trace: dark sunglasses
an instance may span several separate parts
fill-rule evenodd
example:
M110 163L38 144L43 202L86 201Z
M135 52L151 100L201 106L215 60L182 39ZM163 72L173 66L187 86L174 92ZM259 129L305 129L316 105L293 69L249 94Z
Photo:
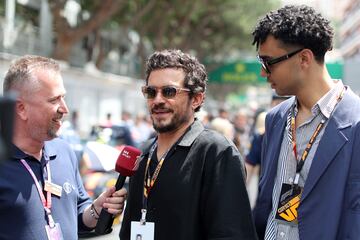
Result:
M266 57L257 56L258 60L267 74L269 74L271 73L270 68L271 65L275 64L290 58L291 57L300 52L305 48L302 48L290 53L274 59L269 59Z
M156 87L150 86L142 86L142 92L145 98L148 99L154 99L156 96L159 90L161 90L161 92L162 96L168 99L174 98L176 95L182 91L190 92L190 89L177 87L173 86Z

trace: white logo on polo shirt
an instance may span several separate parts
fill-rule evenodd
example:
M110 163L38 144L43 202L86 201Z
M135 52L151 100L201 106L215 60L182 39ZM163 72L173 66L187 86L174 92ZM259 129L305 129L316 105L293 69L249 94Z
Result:
M63 185L63 187L64 191L68 194L70 194L74 188L69 182L65 182Z

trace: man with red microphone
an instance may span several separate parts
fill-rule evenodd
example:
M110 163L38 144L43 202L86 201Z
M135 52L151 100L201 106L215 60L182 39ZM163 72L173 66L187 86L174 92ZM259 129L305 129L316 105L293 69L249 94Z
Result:
M143 239L170 240L193 240L220 239L235 240L256 239L255 229L252 222L250 207L245 185L245 177L243 160L234 144L221 135L213 131L205 129L201 123L195 118L195 114L204 102L207 77L204 66L195 58L178 50L165 50L160 52L156 52L148 59L146 74L146 85L142 87L143 94L146 99L154 128L157 132L157 137L146 146L143 151L138 171L130 178L129 193L120 235L121 240L135 239L140 235Z
M0 170L0 239L35 240L49 239L54 240L72 240L78 238L78 231L90 231L95 228L100 212L105 207L110 214L119 215L122 211L126 189L115 191L115 187L110 188L92 202L84 188L80 176L76 157L70 146L58 137L63 117L69 112L64 98L66 93L58 64L53 59L37 56L24 56L13 63L5 76L3 89L5 93L16 90L17 94L15 109L15 123L13 141L13 153L9 159L1 163Z

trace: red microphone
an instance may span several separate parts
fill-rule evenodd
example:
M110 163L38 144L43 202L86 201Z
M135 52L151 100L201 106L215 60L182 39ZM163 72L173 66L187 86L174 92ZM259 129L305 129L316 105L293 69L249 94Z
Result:
M139 165L139 158L141 151L135 147L129 146L125 146L120 149L120 154L116 162L115 171L119 172L119 176L115 185L116 191L121 189L125 182L127 176L132 176L136 171ZM112 232L112 226L115 216L109 213L103 208L101 211L95 230L96 233L101 234L106 234Z

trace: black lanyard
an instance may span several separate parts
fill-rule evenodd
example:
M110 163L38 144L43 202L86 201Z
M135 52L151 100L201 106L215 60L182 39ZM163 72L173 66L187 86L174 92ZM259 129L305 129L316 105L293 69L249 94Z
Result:
M170 149L167 150L162 156L157 164L156 168L152 176L151 177L150 169L150 165L151 159L155 150L157 146L157 143L154 143L149 153L148 159L146 165L145 171L144 190L144 198L147 199L150 192L156 181L161 169L165 159Z
M141 216L140 223L144 225L146 223L147 203L148 198L149 194L155 183L157 179L166 157L172 147L167 150L160 159L160 160L157 164L156 168L153 175L151 177L150 168L150 164L153 154L154 153L157 146L157 142L155 142L152 146L150 150L146 165L145 172L144 180L143 193L143 207L141 210Z
M322 119L316 128L309 141L303 153L302 154L301 159L298 160L297 150L296 143L296 133L295 120L295 116L294 111L292 111L293 113L291 117L291 130L292 140L293 150L297 164L296 169L296 173L294 181L294 184L298 185L299 176L300 178L300 172L302 169L309 153L314 143L316 138L319 134L324 125L325 125L326 119Z

